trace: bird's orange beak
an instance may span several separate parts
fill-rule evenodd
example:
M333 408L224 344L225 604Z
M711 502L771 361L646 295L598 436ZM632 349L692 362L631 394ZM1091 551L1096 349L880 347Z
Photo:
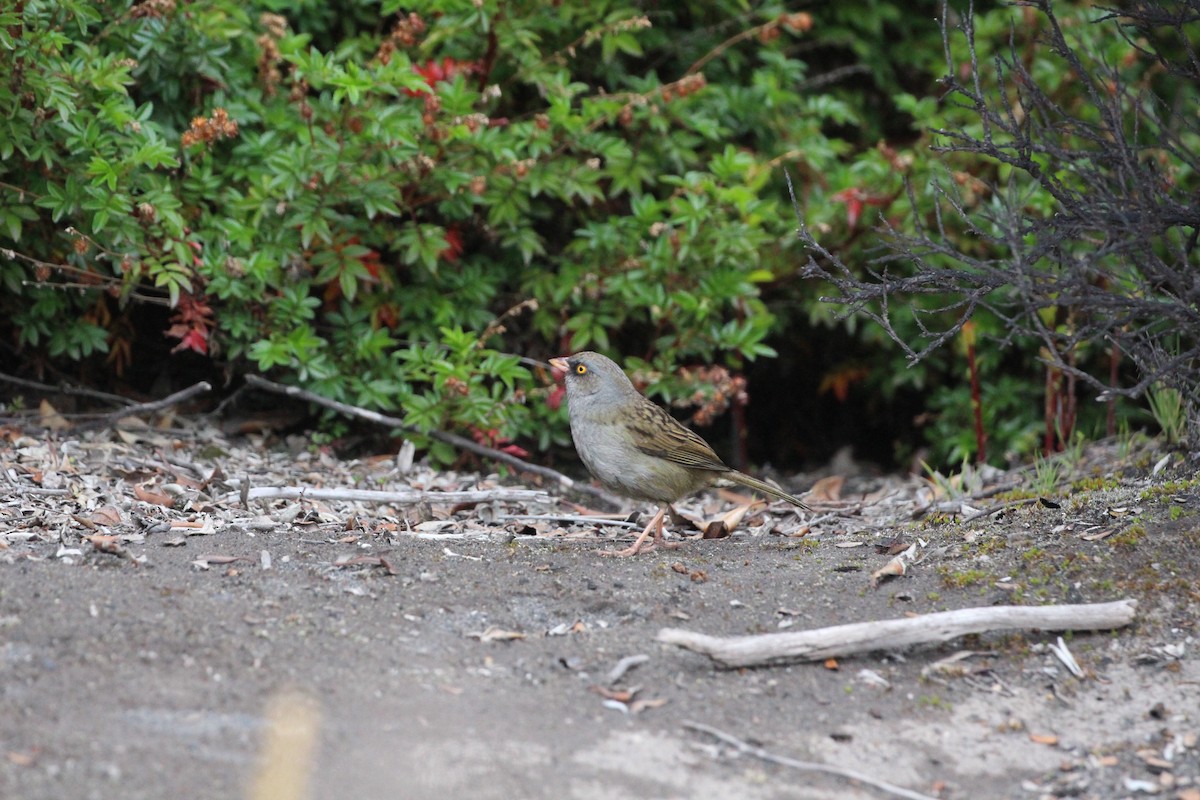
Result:
M556 358L549 359L549 364L556 369L560 370L565 373L569 371L569 365L565 357L558 357Z

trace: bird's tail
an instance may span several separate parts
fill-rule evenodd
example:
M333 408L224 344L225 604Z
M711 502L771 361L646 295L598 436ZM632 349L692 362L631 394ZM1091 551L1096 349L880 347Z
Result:
M735 470L731 470L722 477L742 485L786 501L805 510L810 510L806 504L794 496L782 490L763 481Z

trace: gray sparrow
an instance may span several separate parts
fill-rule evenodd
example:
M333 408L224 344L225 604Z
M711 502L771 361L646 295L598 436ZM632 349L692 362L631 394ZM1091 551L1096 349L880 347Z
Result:
M641 553L646 540L653 532L655 546L667 546L663 540L663 520L671 504L692 493L724 479L808 509L802 501L776 487L733 469L722 462L706 441L640 393L617 364L602 354L587 351L550 360L549 364L565 373L565 385L572 436L577 452L591 474L609 491L637 500L655 502L661 507L631 547L618 551L601 551L607 555L623 557Z

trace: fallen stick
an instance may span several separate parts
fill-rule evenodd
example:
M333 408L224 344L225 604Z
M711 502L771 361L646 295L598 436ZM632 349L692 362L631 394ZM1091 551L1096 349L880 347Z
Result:
M733 747L741 753L755 757L767 762L800 770L827 774L864 784L907 800L936 800L933 797L885 782L859 772L819 763L803 761L773 754L760 747L755 746L716 728L700 723L684 721L683 728L710 735L725 744Z
M406 504L426 502L432 504L489 502L494 501L550 501L550 495L546 491L521 489L506 489L455 491L393 491L350 489L321 489L298 487L258 487L249 489L244 500L269 499L301 499ZM223 499L227 501L239 500L241 492L232 492Z
M1107 630L1127 626L1134 618L1137 600L1127 599L1107 603L1029 607L1017 606L981 607L934 613L912 618L855 623L806 631L735 637L718 637L675 628L661 629L656 640L705 654L722 666L732 668L784 664L799 661L816 661L873 651L898 649L920 644L943 642L963 635L1012 629L1071 630Z
M520 471L551 479L563 487L594 496L614 504L621 505L611 495L586 483L578 482L555 470L531 463L496 449L482 445L464 437L441 431L433 430L424 434L435 440L449 444L456 448L508 465ZM245 383L255 387L297 398L329 408L348 416L361 418L382 426L393 427L412 433L419 432L401 419L330 399L297 387L277 383L253 374L246 374Z
M135 401L128 398L99 391L84 387L77 387L68 384L64 381L57 386L50 385L9 375L5 373L0 373L0 381L47 393L59 393L70 395L86 397L128 407L135 405Z
M96 415L71 415L77 421L72 426L81 429L87 429L104 426L128 417L154 412L183 403L195 396L211 391L212 385L203 381L157 400L140 403L114 395L65 385L54 387L0 373L0 380L29 388L34 388L45 391L56 391L66 394L90 397L116 403L120 403L124 406L117 410Z
M124 418L154 412L183 403L195 396L211 391L212 387L208 382L202 381L184 389L157 400L127 406L115 411L104 414L78 424L79 428L88 428L102 426Z
M1039 502L1040 498L1024 498L1006 502L995 505L987 509L981 510L964 517L958 524L965 525L1008 509L1033 504Z
M626 522L627 515L610 515L606 514L588 515L553 514L529 515L514 514L512 515L499 515L495 516L495 521L521 520L546 521L555 521L573 523L580 523L586 525L593 524L599 527L607 527L611 526L624 527L640 531L644 526L641 522Z

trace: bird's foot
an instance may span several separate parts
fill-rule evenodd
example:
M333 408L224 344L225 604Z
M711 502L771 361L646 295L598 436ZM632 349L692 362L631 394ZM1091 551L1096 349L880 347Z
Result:
M617 551L609 550L601 550L597 552L603 556L623 558L638 555L639 553L650 552L658 545L671 549L679 546L675 544L668 544L663 539L663 520L665 513L665 508L659 511L629 548ZM646 543L653 533L653 543Z
M651 543L648 549L652 550L655 548L660 547L664 549L673 550L680 548L683 543L681 542L670 542L660 538ZM644 547L643 552L648 551Z
M645 552L649 552L654 549L654 545L635 542L635 544L627 548L620 550L598 550L597 554L601 556L619 558L631 557Z
M629 547L621 550L601 550L597 551L599 555L618 558L629 557L645 553L649 553L660 547L664 549L672 550L677 549L683 545L680 543L668 542L661 538L657 538L649 542L639 540Z

